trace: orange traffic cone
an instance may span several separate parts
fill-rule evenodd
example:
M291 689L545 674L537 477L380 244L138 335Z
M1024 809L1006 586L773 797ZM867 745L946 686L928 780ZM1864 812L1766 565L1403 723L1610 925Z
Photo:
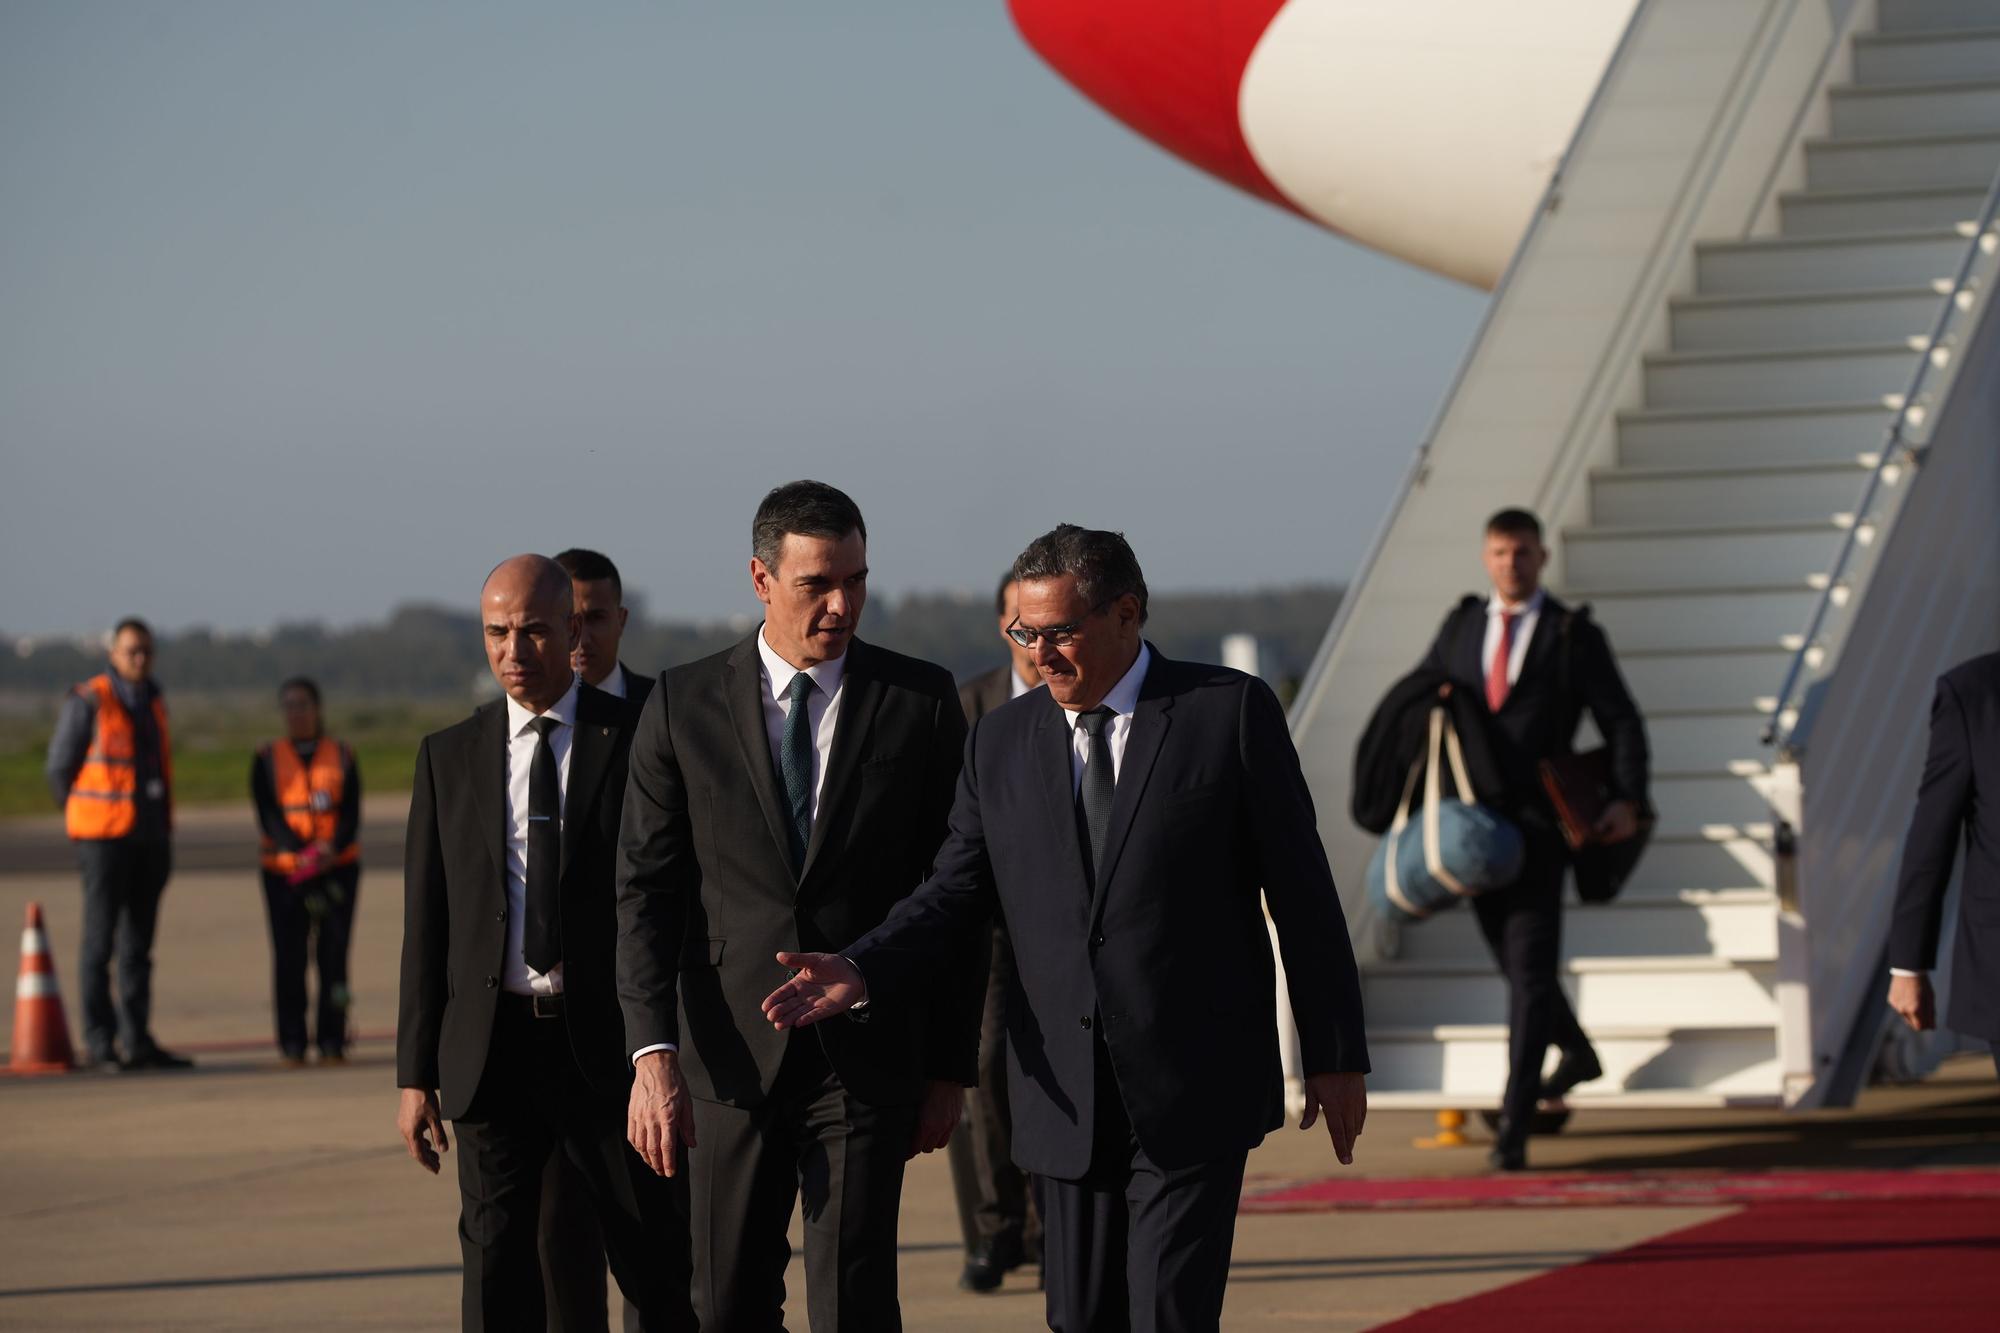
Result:
M9 1068L15 1074L63 1073L75 1069L74 1056L39 903L29 903L22 943L22 962L16 990L15 1023Z

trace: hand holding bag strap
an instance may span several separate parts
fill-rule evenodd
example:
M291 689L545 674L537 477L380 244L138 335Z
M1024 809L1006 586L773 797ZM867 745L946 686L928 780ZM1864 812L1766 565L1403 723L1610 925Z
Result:
M1420 758L1411 768L1394 819L1384 839L1388 844L1384 858L1384 886L1386 894L1394 905L1415 919L1425 919L1429 913L1417 907L1404 892L1399 880L1398 865L1401 838L1408 826L1410 809L1424 761Z
M1423 844L1426 868L1437 881L1457 896L1469 896L1471 891L1444 866L1441 851L1440 811L1442 782L1440 770L1444 750L1449 752L1454 769L1454 779L1462 784L1461 792L1469 790L1455 729L1451 728L1443 706L1437 706L1431 711L1429 758L1425 780L1425 800L1423 816Z

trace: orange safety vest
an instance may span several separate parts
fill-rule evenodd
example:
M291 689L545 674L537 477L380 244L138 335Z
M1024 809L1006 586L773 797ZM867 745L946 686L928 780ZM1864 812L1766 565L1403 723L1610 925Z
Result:
M301 761L290 740L273 741L262 747L261 754L269 765L275 798L288 826L308 844L331 843L336 833L344 789L344 767L348 754L347 746L323 736L314 750L310 764ZM267 834L261 839L263 868L288 875L299 869L298 853L280 848ZM330 865L345 866L359 861L359 841L337 851Z
M70 790L65 807L67 835L74 840L118 839L129 835L137 823L136 727L118 696L110 674L97 675L76 688L83 697L95 696L97 706L93 739ZM167 786L167 817L171 828L171 749L167 714L163 699L156 694L151 704L159 738L161 775Z

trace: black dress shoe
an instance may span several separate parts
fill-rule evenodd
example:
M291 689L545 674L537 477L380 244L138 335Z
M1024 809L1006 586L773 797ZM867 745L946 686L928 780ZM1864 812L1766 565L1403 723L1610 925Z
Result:
M1523 1170L1526 1166L1525 1148L1528 1126L1517 1125L1508 1117L1502 1116L1498 1122L1494 1147L1489 1154L1489 1164L1494 1170L1510 1172Z
M149 1070L180 1070L192 1068L194 1064L193 1060L160 1047L155 1047L120 1061L119 1068L126 1073Z
M1559 1100L1578 1085L1598 1079L1603 1075L1603 1069L1594 1051L1586 1047L1582 1052L1566 1052L1551 1075L1545 1080L1541 1090L1541 1098L1546 1101Z
M970 1253L959 1280L961 1289L973 1292L984 1293L995 1291L1003 1284L1006 1273L1019 1265L1021 1261L1019 1242L1009 1243L991 1240L981 1240Z

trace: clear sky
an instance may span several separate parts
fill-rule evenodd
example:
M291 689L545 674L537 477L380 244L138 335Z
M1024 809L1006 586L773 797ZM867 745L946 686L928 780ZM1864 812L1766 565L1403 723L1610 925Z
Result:
M1125 529L1157 589L1241 587L1346 577L1366 547L1484 308L1483 295L1385 260L1196 173L1097 112L1023 46L999 0L814 3L132 3L11 0L0 27L0 631L94 630L131 611L169 627L372 620L408 599L471 603L485 570L514 550L601 546L659 616L705 618L746 608L749 515L770 484L811 475L848 488L869 516L875 593L985 590L1025 541L1060 520Z

